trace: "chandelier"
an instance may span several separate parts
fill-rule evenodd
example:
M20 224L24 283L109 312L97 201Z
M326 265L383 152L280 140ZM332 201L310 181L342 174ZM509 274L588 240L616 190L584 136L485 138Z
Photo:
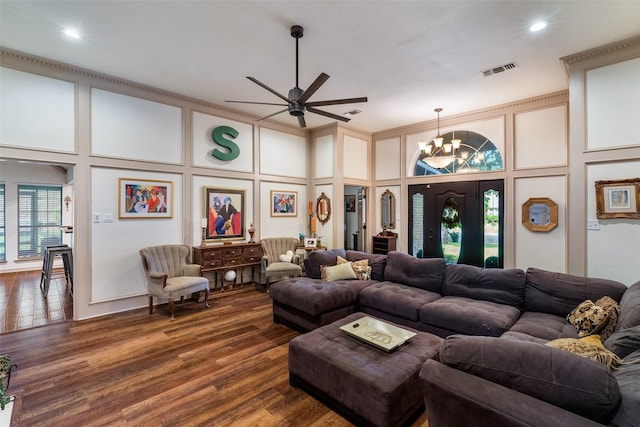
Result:
M422 153L421 157L423 161L433 168L438 169L442 169L446 167L456 160L456 151L460 148L461 140L455 138L455 132L454 132L452 141L444 143L444 138L440 136L439 119L440 112L444 109L440 108L433 109L437 114L437 135L433 140L431 144L423 141L418 142L419 149ZM465 151L463 154L469 155Z

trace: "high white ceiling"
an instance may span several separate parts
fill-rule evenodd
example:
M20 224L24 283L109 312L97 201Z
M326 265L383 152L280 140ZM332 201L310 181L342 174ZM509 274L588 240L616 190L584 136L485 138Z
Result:
M445 108L441 117L569 88L567 79L559 58L640 34L640 1L274 1L88 1L0 1L0 45L197 98L262 117L277 111L280 107L225 103L225 99L280 103L280 99L245 78L250 75L285 95L295 84L295 40L290 35L290 27L295 24L304 26L304 36L300 41L300 87L304 89L323 71L332 77L312 96L311 101L368 96L368 103L320 107L337 115L355 109L363 110L348 125L372 132L434 119L434 107ZM515 61L517 68L485 78L481 71ZM306 112L306 121L309 128L332 122L327 118ZM549 22L547 29L533 34L527 29L538 18ZM83 34L81 40L68 39L61 30L73 26ZM271 118L297 127L297 119L284 113Z

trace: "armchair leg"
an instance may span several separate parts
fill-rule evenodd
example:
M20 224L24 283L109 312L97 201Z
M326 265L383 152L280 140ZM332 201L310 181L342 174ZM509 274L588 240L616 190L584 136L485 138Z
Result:
M265 276L266 284L266 293L269 293L269 289L270 281L268 276Z
M204 300L204 304L205 308L209 308L210 307L208 301L208 300L210 293L209 287L207 286L204 291L205 293Z
M174 317L175 303L173 299L174 298L169 298L168 304L169 303L170 321L172 321L175 319Z
M153 297L151 296L149 296L149 314L152 314L153 312Z

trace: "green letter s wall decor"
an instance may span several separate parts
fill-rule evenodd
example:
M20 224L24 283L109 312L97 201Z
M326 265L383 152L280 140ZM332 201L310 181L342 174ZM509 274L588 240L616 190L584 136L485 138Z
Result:
M228 135L233 138L236 138L240 133L236 130L228 126L218 126L212 132L212 138L215 143L228 149L230 152L224 152L216 148L212 151L212 155L216 158L223 161L228 161L238 158L240 151L238 145L232 141L224 137L224 135Z

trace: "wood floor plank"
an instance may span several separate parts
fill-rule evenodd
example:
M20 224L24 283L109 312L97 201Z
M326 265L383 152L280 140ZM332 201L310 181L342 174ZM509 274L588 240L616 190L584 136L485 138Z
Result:
M175 322L169 322L167 306L161 306L150 316L146 308L80 321L72 321L0 335L0 352L9 354L18 367L12 376L9 392L23 389L21 422L23 426L160 426L351 426L349 422L304 392L289 385L287 362L289 341L300 333L272 322L271 300L264 291L245 289L236 293L217 294L211 301L211 308L203 309L202 303L188 302L177 305ZM423 416L413 426L425 426L427 418Z

